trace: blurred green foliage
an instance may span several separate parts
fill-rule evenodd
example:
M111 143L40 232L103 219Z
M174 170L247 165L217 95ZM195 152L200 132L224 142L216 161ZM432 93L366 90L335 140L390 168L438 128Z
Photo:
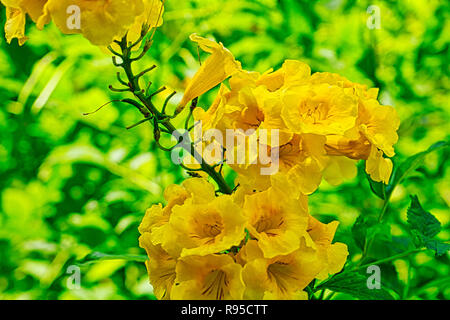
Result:
M83 264L81 268L81 289L69 290L67 268L95 251L111 254L143 255L145 251L138 247L138 226L146 208L163 200L162 192L167 185L180 182L187 176L154 144L149 126L144 124L128 132L125 127L140 120L140 114L126 105L113 103L91 116L81 115L122 96L107 91L108 85L115 82L115 70L108 56L79 36L63 36L52 24L40 32L30 23L27 27L28 42L22 47L6 44L2 35L0 53L0 299L153 299L144 264L138 261L112 260ZM234 1L208 0L170 1L166 2L165 22L156 34L150 54L140 62L142 67L157 63L158 69L147 77L156 87L164 85L181 92L198 67L198 50L187 38L192 33L214 37L228 47L247 70L265 71L270 68L278 68L287 58L305 61L316 71L336 72L354 81L381 88L381 103L395 106L402 120L394 162L398 164L436 142L449 139L449 45L450 25L448 1L354 1L246 0ZM376 260L410 247L406 217L411 195L417 195L423 207L440 221L443 230L436 237L446 242L450 237L450 172L447 168L449 147L426 155L423 163L394 190L387 213L387 239L381 237L369 256ZM337 188L324 184L310 199L311 213L325 222L338 219L341 223L336 239L349 245L350 254L349 264L361 257L361 248L353 237L358 229L352 228L359 215L369 219L380 212L384 201L373 195L361 165L357 178ZM382 283L395 291L400 298L450 299L449 256L434 257L433 252L426 251L382 265ZM367 22L372 16L366 11L371 4L380 8L380 29L369 28ZM215 91L200 99L201 106L208 106ZM0 25L5 23L5 9L1 8ZM351 298L345 294L337 294L336 298Z

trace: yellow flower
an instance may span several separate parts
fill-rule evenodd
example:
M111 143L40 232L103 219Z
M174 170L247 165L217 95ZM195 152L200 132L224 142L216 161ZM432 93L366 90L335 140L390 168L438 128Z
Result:
M211 40L192 34L189 38L198 44L202 50L211 54L208 58L202 65L190 82L178 107L178 112L190 101L210 90L241 69L241 65L240 62L236 61L231 52L224 47L222 43L217 43Z
M155 28L161 26L163 23L163 18L164 8L163 4L161 0L143 0L144 4L144 8L143 13L138 16L135 20L134 24L130 27L127 33L127 40L133 43L138 40L141 34L142 26L145 25L151 28Z
M224 254L222 255L192 256L185 257L180 259L176 268L177 278L171 292L171 298L175 300L240 300L243 298L244 286L241 273L243 268L228 255Z
M167 205L163 208L161 204L155 205L148 209L138 229L141 234L147 233L151 233L154 228L160 227L168 223L170 215L174 206L183 204L186 199L192 195L186 187L175 185L170 185L164 192L164 197L167 201ZM192 181L189 180L185 181L185 185L189 185Z
M193 255L203 256L215 253L219 253L230 249L234 246L238 246L245 237L245 219L240 208L235 204L230 195L222 195L206 203L194 203L188 199L182 206L174 207L169 222L169 227L161 239L162 245L167 251L182 257Z
M206 203L214 199L214 187L204 179L192 178L184 181L181 186L176 185L172 185L167 188L164 193L164 196L168 204L163 208L162 204L154 205L146 211L146 213L139 227L139 231L142 235L148 233L154 244L161 244L164 235L166 235L170 227L169 227L168 223L174 207L183 205L187 199L194 203Z
M239 129L245 132L252 129L258 131L262 129L268 130L268 142L270 143L271 129L275 129L279 130L279 136L280 144L287 143L292 137L292 133L286 131L286 127L280 116L281 110L281 104L279 100L279 94L271 92L267 89L265 85L257 84L265 77L256 72L238 71L229 80L231 90L222 84L220 91L211 107L206 111L200 108L196 108L194 112L194 118L198 121L202 121L203 128L206 130L212 128L220 130L224 136L227 129Z
M97 1L83 0L49 0L45 7L45 15L38 21L38 27L42 27L50 17L61 31L66 34L71 34L80 33L94 44L101 46L108 46L115 38L124 36L129 28L133 25L137 17L141 16L144 11L144 0L134 0L130 1L124 0L101 0ZM68 25L68 18L67 9L72 5L77 5L80 9L80 29L72 28Z
M326 140L324 136L312 134L295 134L290 141L278 147L273 147L267 146L267 152L270 156L273 152L278 159L278 172L271 175L262 175L260 169L274 166L273 161L266 165L261 163L245 165L230 165L239 175L238 182L249 187L251 186L258 191L265 190L275 184L291 189L296 196L299 194L311 194L317 189L321 182L323 170L327 167L329 158L326 154L324 147Z
M294 60L286 60L280 69L274 72L270 70L261 76L257 81L257 85L262 85L266 87L269 91L274 91L290 86L295 86L305 84L309 79L311 74L311 70L309 66L302 62Z
M363 136L373 145L384 152L389 157L393 157L395 154L393 145L397 143L398 139L397 131L400 125L400 121L396 111L393 107L389 106L380 105L377 100L364 100L360 105L359 117L358 118L359 129Z
M130 43L134 43L138 41L141 36L143 25L150 29L160 27L163 23L163 18L164 8L163 4L161 0L143 0L144 5L144 9L143 13L136 17L133 25L128 29L127 34L127 41ZM113 50L120 52L120 46L114 42L110 44ZM119 34L113 39L120 41L123 35ZM140 47L139 43L131 50L138 50Z
M393 167L392 161L388 158L383 158L383 151L379 150L374 146L372 146L370 155L366 162L366 171L374 181L381 182L388 185Z
M238 174L238 182L259 191L265 190L276 182L284 184L303 194L311 194L318 188L323 177L330 183L336 185L356 176L355 162L342 156L354 159L367 159L370 151L370 142L366 143L359 138L360 134L356 128L359 126L358 119L364 119L357 114L362 112L360 100L376 98L378 90L367 90L365 86L352 83L336 74L322 73L311 74L310 68L306 64L293 60L287 60L280 69L274 72L270 71L262 75L256 72L238 71L229 79L230 89L223 85L211 108L206 111L198 107L194 112L194 118L201 122L205 131L212 128L220 130L224 136L227 129L240 129L245 142L231 148L227 148L226 158L236 159L237 153L245 146L245 164L227 161ZM269 175L261 174L261 169L274 167L273 161L263 164L257 158L259 154L250 154L249 141L256 139L260 148L267 148L267 155L279 156L279 174ZM340 141L345 140L349 141L347 153L333 151L333 140ZM272 129L279 129L278 145L274 145L270 138ZM263 128L268 134L266 143L260 139ZM373 132L373 126L369 125L367 132Z
M170 186L164 194L168 202L167 206L155 205L148 210L139 228L140 234L149 233L154 245L159 245L173 256L205 255L222 252L240 244L245 236L245 218L242 213L242 209L234 203L232 197L227 195L216 197L214 186L202 178L191 178L183 182L182 186Z
M287 195L281 191L271 188L266 191L246 196L243 208L248 220L247 228L251 236L258 240L258 245L266 258L272 258L278 255L285 255L291 253L299 248L301 239L306 231L308 220L306 197L300 199Z
M329 155L342 156L357 160L367 160L366 165L366 171L374 181L379 181L388 182L392 171L392 162L388 159L383 158L383 154L391 157L395 155L393 146L398 140L397 132L400 122L396 111L393 107L381 105L377 100L378 92L376 88L367 89L367 86L350 82L349 80L336 74L328 73L316 73L311 76L310 82L316 85L325 84L339 87L356 97L358 101L358 116L356 120L355 126L343 134L331 134L327 136L326 150Z
M340 272L345 264L348 254L348 250L346 245L342 243L336 243L332 244L332 241L339 223L338 221L334 221L328 224L324 224L313 217L311 215L309 219L308 231L309 237L307 237L307 245L311 246L317 249L318 255L320 260L323 264L320 273L317 274L316 278L320 280L325 280L330 275ZM312 239L313 245L311 242Z
M302 291L316 276L321 269L322 263L318 258L315 250L307 247L303 240L299 249L288 255L277 256L270 259L265 258L258 245L256 240L249 240L239 253L240 259L245 263L242 272L242 277L246 287L244 298L253 300L268 299L281 299L285 300L292 299L306 299L306 295Z
M358 109L358 101L355 96L348 94L344 89L337 86L331 86L328 84L322 84L312 85L307 85L290 87L283 93L282 98L283 107L281 116L290 130L295 133L311 133L324 135L335 134L344 135L346 131L355 126Z
M25 31L26 17L27 13L35 23L37 22L44 12L44 7L46 4L47 0L0 0L6 6L6 10L7 20L5 26L5 36L8 43L11 43L12 39L17 38L19 45L23 45L28 38L25 35Z
M163 250L160 245L153 245L149 233L145 233L139 237L139 246L145 249L149 258L146 262L146 265L150 281L153 287L154 293L157 299L162 300L170 299L170 292L175 281L176 275L176 259Z
M19 45L23 45L28 38L25 36L25 32L26 14L21 8L7 7L6 10L6 18L7 20L5 24L5 36L8 43L11 43L12 39L17 38Z

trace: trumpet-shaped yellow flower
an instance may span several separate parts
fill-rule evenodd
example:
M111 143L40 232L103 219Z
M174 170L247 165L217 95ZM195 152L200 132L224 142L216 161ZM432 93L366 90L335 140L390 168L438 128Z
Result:
M347 93L343 88L326 84L319 84L317 85L307 85L291 87L286 90L282 96L283 110L282 108L281 116L290 130L295 133L309 133L325 135L335 134L344 135L346 131L355 126L356 120L358 113L358 101L356 97Z
M330 275L340 272L345 264L348 254L348 250L346 245L342 243L336 243L332 244L332 241L339 223L338 221L334 221L328 224L324 224L313 217L311 215L309 219L307 244L311 245L311 239L314 244L312 246L317 249L318 257L322 264L322 267L316 278L320 280L325 280Z
M198 44L203 51L210 53L210 55L197 72L194 77L190 82L178 107L178 112L190 101L210 90L235 73L242 69L240 62L236 61L231 52L224 47L222 43L217 43L211 40L192 34L189 38Z
M243 298L244 286L242 279L242 267L229 255L224 254L222 255L192 256L181 258L178 263L176 269L177 276L171 292L171 298L175 300L239 300Z
M204 129L218 129L225 135L227 129L240 129L245 138L245 163L228 162L239 175L238 182L252 187L257 190L265 190L276 181L288 185L304 194L314 193L324 177L331 184L336 185L356 176L355 160L369 159L371 143L375 143L389 153L395 137L383 138L393 131L392 126L381 133L381 120L390 113L389 107L379 114L373 114L378 90L370 89L363 85L353 83L338 75L329 73L316 73L312 75L309 67L299 61L287 60L279 70L261 75L255 72L239 71L230 78L230 90L223 84L211 108L206 111L198 107L194 112L194 118L201 122ZM250 143L252 139L258 141L259 149L267 147L267 156L279 156L279 173L272 176L261 174L261 168L273 167L274 162L264 163L255 158L258 154L250 154ZM279 139L276 146L270 139L272 129L279 129ZM227 155L233 154L235 160L237 151L242 150L242 145L237 145L233 149L227 148ZM262 129L268 130L267 144L260 140Z
M244 132L251 130L258 131L262 129L268 130L268 143L271 143L271 130L275 129L279 131L279 144L287 143L292 137L292 133L286 131L286 127L280 116L281 110L281 106L278 93L274 93L268 90L265 85L258 84L264 77L255 72L239 71L232 76L229 81L231 90L223 85L212 106L206 111L200 108L196 108L194 112L194 117L197 121L201 121L205 130L212 128L220 130L225 135L227 129L238 129Z
M157 28L163 24L163 18L164 8L163 4L161 0L143 0L144 6L143 13L136 17L133 25L129 29L127 33L127 40L133 43L138 40L141 35L142 28L144 25L150 28Z
M383 151L388 157L393 157L395 154L393 146L397 143L398 139L397 131L400 125L400 121L396 111L393 107L380 105L377 100L371 99L373 100L366 100L360 103L358 122L360 132L370 143L372 145Z
M148 209L139 227L139 231L141 234L148 233L152 232L154 228L160 227L168 223L170 215L174 206L177 205L182 205L186 199L192 196L189 189L185 187L176 185L170 185L164 192L164 197L167 201L167 205L163 208L161 204L155 205ZM192 183L192 180L187 180L184 185L188 185ZM201 182L198 183L201 185Z
M37 27L41 27L51 18L62 32L66 34L75 34L80 33L94 44L101 46L108 46L115 38L124 36L129 28L133 26L137 17L141 16L144 12L146 13L143 0L134 0L130 1L122 0L101 0L97 1L83 0L49 0L45 7L45 15L41 17ZM74 28L68 24L68 19L67 8L76 4L80 10L80 28Z
M136 17L133 25L128 28L127 35L127 43L136 43L140 38L142 34L143 28L146 28L143 30L149 30L152 28L157 28L163 24L163 18L164 8L162 0L143 0L144 8L143 13ZM120 46L116 42L110 43L110 45L114 51L120 52ZM123 34L118 34L114 40L121 41ZM132 50L137 50L141 47L139 43L132 48Z
M214 186L209 183L204 179L198 178L192 178L184 181L181 186L175 185L171 185L165 190L164 194L167 204L164 208L161 204L155 205L148 209L139 227L139 232L142 234L148 233L155 244L160 244L163 238L167 233L170 228L169 223L174 207L183 205L188 198L191 203L207 203L215 198L214 195Z
M264 299L286 300L291 299L306 299L305 295L302 291L316 276L320 271L322 267L322 262L318 258L316 250L306 247L303 240L299 249L287 255L277 256L270 259L265 258L256 240L249 240L239 253L240 260L244 262L244 266L242 272L242 277L246 287L244 295L245 299L257 300Z
M222 252L230 249L234 246L238 246L245 237L245 219L240 208L235 204L230 196L226 195L222 195L207 203L193 203L189 200L182 205L174 207L169 223L169 227L165 234L161 235L161 242L163 247L169 252L182 257L193 255L203 256Z
M176 266L177 262L176 259L163 250L160 245L153 245L149 233L145 233L140 236L139 241L140 246L145 249L149 258L146 262L146 265L150 281L153 287L154 293L157 299L162 300L170 299L170 293L176 277Z
M324 136L312 134L295 134L290 141L277 147L273 147L267 146L267 154L272 157L272 153L275 153L274 158L278 158L278 172L272 175L261 175L261 168L267 168L274 165L273 161L267 164L260 163L247 165L229 165L239 174L238 181L244 185L251 186L257 190L265 190L272 185L276 184L292 190L294 195L303 194L307 195L312 193L317 189L321 182L322 178L322 173L328 165L329 158L326 154L324 146L326 141Z
M291 253L300 247L300 241L306 231L308 220L308 215L305 201L307 197L302 197L302 199L296 199L293 195L288 195L280 190L271 188L266 191L246 196L244 204L244 212L248 220L247 224L247 228L251 236L258 240L258 245L266 258L272 258L278 255L285 255Z
M398 140L397 132L400 122L396 111L393 107L381 105L376 99L378 90L374 89L367 90L365 86L353 84L344 78L332 74L327 76L317 77L316 81L327 79L331 78L333 82L345 88L351 88L358 98L358 116L355 126L343 135L331 135L327 136L326 151L331 155L341 155L357 160L362 159L367 160L366 165L366 171L374 181L379 181L388 182L392 171L392 162L388 159L383 158L383 154L391 157L395 155L393 146Z
M173 256L205 255L222 252L240 244L245 236L245 218L242 213L242 209L234 203L232 197L227 195L216 197L214 186L202 178L191 178L183 182L182 186L170 186L165 193L165 197L168 203L163 209L162 205L154 205L147 212L139 228L141 234L149 233L154 245L160 245Z

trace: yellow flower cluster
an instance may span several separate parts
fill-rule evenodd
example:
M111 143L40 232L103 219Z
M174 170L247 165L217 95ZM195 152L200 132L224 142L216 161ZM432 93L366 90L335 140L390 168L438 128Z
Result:
M153 28L162 24L162 17L163 5L161 0L100 0L96 1L86 0L0 0L6 6L7 14L7 21L5 25L5 36L9 43L16 37L21 45L27 40L25 33L26 16L28 15L40 30L52 20L64 34L81 34L94 44L100 46L106 46L112 43L114 39L120 39L128 32L129 41L139 38L143 23Z
M237 67L221 79L229 78L229 88L223 84L213 105L206 111L198 107L194 113L195 120L201 121L204 129L219 129L225 134L225 129L240 129L244 132L254 128L256 136L263 129L269 131L275 129L279 129L279 143L275 145L263 145L268 154L277 153L279 160L279 173L270 176L260 174L262 165L268 167L272 164L243 164L230 166L239 174L238 182L258 190L265 190L274 184L280 184L291 190L297 190L303 194L311 194L317 189L323 178L333 185L339 184L345 179L350 179L356 175L356 160L366 160L366 171L374 181L388 183L392 170L392 162L388 157L394 156L394 145L398 139L399 118L394 107L381 105L377 100L378 89L369 89L363 85L353 83L337 74L322 72L312 74L309 66L299 61L287 60L280 69L274 72L270 70L263 74L245 71ZM209 69L213 72L223 69L222 64L214 64L213 54L202 66L204 70ZM209 75L195 78L189 87L202 87L201 83L208 83ZM206 90L200 92L188 92L189 97L198 96Z
M243 144L256 137L262 150L278 156L278 171L271 175L261 175L261 168L272 165L249 161L244 164L228 163L238 174L239 188L231 195L216 196L212 185L202 178L193 178L185 181L182 186L170 186L165 193L167 206L156 205L148 210L140 227L140 245L148 251L149 259L147 266L157 299L302 299L308 297L303 290L314 279L325 279L343 268L348 254L347 245L332 242L339 222L324 224L309 215L307 196L317 190L323 178L333 185L356 176L356 160L366 160L366 171L374 181L388 183L392 170L393 145L398 141L399 120L394 107L380 105L377 100L378 90L354 83L336 74L319 72L312 74L309 66L299 61L287 60L278 71L270 70L263 74L243 70L241 65L223 45L192 34L191 39L210 55L189 84L178 108L179 113L188 102L221 84L218 96L207 111L200 108L194 109L194 118L202 123L202 130L217 129L225 136L228 129L236 130L245 137L237 141ZM279 131L278 140L262 139L263 129L266 133L275 129ZM218 144L217 139L200 142ZM251 159L244 147L246 161ZM229 77L229 87L223 83Z
M326 279L329 275L340 271L345 263L348 252L345 244L332 242L338 223L323 224L309 215L306 196L296 197L273 187L263 192L255 193L242 187L232 195L222 195L216 198L214 186L202 178L189 178L181 186L173 185L165 190L166 206L155 205L148 209L139 229L141 234L140 246L146 249L148 255L147 268L157 299L305 299L308 295L302 290L314 279Z

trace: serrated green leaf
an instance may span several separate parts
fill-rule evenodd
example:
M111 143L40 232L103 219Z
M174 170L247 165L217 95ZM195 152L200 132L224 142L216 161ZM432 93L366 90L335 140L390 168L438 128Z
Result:
M350 273L343 273L337 274L327 281L319 285L316 290L324 289L328 289L332 291L344 293L351 295L356 298L363 300L392 300L394 299L390 293L386 290L382 288L378 289L369 289L367 285L367 278L360 273L352 272Z
M419 201L418 197L414 195L415 196L411 196L411 202L410 206L407 211L407 221L410 226L413 230L417 230L420 234L427 238L432 238L438 234L441 229L441 225L439 221L430 213L424 210Z
M444 243L436 239L426 239L424 242L425 247L434 251L435 251L437 256L441 256L450 251L450 244Z
M411 232L414 241L417 247L425 247L436 252L436 255L440 256L450 250L450 244L443 243L437 239L433 239L441 230L441 223L429 212L425 211L421 205L417 196L411 196L411 204L407 211L407 221L411 228Z

